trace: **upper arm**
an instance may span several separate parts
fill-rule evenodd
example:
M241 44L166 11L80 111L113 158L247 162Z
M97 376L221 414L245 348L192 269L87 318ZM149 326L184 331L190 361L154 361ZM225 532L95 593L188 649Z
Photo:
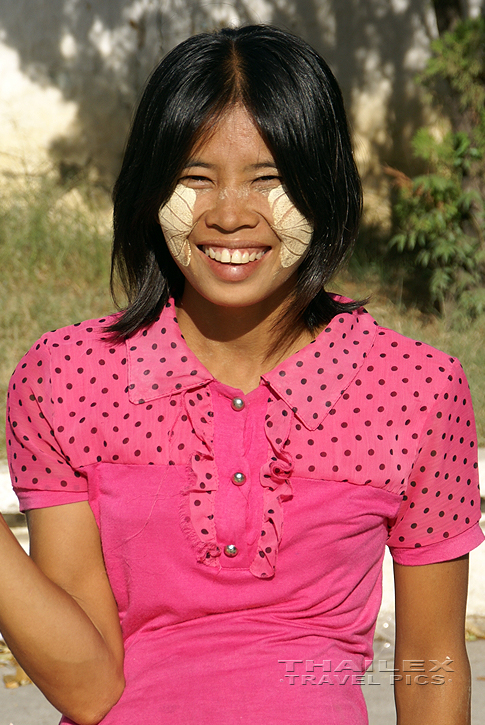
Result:
M466 607L468 576L468 554L453 560L421 566L406 566L394 563L396 607L396 631L397 643L411 649L439 646L464 646L464 627Z
M32 510L27 513L30 536L30 553L32 558L47 577L71 596L84 611L91 620L116 658L122 660L123 654L123 647L116 603L109 582L104 563L98 528L88 502L75 503Z

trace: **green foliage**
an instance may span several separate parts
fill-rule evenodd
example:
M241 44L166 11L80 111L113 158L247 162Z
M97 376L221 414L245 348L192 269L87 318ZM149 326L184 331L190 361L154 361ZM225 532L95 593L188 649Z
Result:
M458 102L459 110L469 116L473 122L473 128L470 129L475 141L483 151L485 144L485 18L481 17L475 19L464 21L458 24L453 32L448 32L431 44L433 55L428 62L426 68L419 78L420 82L427 87L433 88L436 81L444 80L448 83L452 93Z
M396 173L398 182L393 210L395 233L389 241L389 248L400 254L408 265L408 281L419 282L424 299L442 312L452 307L455 316L475 317L485 312L485 293L483 287L485 279L485 218L482 192L483 184L483 160L485 152L485 22L482 18L459 24L454 33L447 33L433 44L434 53L420 79L425 84L441 80L448 83L450 106L455 102L460 113L460 123L452 122L454 129L438 139L426 128L419 129L413 140L414 155L425 162L428 172L412 179Z

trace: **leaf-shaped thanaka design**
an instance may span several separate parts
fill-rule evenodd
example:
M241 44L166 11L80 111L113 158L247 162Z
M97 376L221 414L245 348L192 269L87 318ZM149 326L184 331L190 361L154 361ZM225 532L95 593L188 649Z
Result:
M189 265L191 258L191 249L187 238L194 226L193 219L193 211L196 199L196 191L182 184L178 184L169 200L159 211L158 217L166 242L173 257L185 267Z
M305 253L311 239L313 231L312 225L308 221L295 207L281 185L270 191L268 198L273 218L273 223L271 227L281 241L281 248L280 255L282 267L289 267L299 260Z

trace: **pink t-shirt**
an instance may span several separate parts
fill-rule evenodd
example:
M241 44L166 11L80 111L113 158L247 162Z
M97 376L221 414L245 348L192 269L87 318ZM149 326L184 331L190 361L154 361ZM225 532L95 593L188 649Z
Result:
M168 725L278 725L320 722L324 712L326 725L359 725L368 722L359 679L372 652L373 631L381 597L381 566L386 542L397 562L409 565L433 563L461 556L480 543L477 456L474 421L467 382L459 363L442 352L378 326L365 310L337 315L315 341L262 377L259 387L246 395L215 380L186 345L176 321L174 303L169 303L156 323L118 346L102 339L106 320L90 321L46 334L24 357L13 376L10 389L8 446L12 476L23 510L88 500L98 523L108 574L118 605L125 646L126 690L102 725L130 725L140 722Z

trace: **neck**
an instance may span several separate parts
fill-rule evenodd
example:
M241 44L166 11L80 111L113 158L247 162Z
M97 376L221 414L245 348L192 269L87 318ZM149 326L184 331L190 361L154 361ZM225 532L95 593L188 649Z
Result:
M287 345L276 345L275 326L288 304L288 296L284 295L281 300L264 300L258 304L245 307L224 307L215 305L199 295L187 284L182 299L177 311L177 317L181 331L188 345L202 363L216 379L223 383L248 393L259 385L261 375L272 369L284 359L311 341L312 335L305 329L296 339L291 338Z

